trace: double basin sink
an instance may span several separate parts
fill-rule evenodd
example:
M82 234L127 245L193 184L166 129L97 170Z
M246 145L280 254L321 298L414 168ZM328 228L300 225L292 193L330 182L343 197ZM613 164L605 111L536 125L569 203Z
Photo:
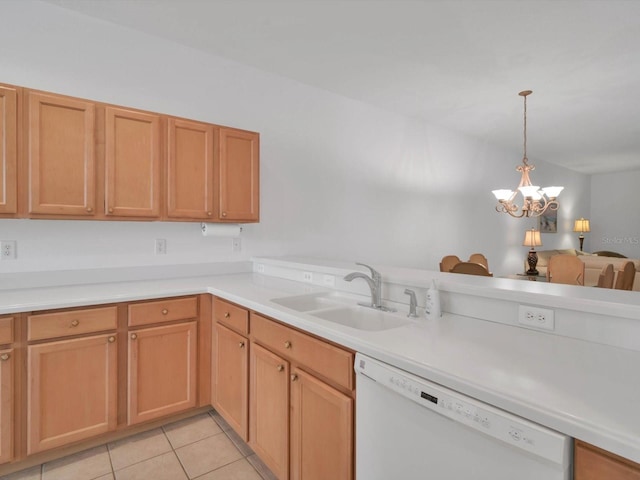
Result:
M399 313L392 313L360 305L351 297L335 292L321 292L271 299L272 302L295 311L308 314L312 316L358 330L379 331L397 328L412 323L410 319Z

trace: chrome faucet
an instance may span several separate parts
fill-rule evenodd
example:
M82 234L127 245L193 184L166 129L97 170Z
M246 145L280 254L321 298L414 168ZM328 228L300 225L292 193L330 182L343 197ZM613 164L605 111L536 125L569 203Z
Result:
M381 277L380 273L368 265L361 263L357 263L355 264L368 268L371 272L371 278L364 273L360 272L353 272L345 276L343 280L350 282L356 278L363 278L367 283L371 292L371 304L360 304L360 305L384 311L394 311L394 310L383 306L381 298Z

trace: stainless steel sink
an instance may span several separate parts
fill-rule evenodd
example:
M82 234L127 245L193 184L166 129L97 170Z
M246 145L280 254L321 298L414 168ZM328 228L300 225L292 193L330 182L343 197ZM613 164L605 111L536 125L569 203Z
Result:
M271 299L272 302L295 311L308 314L318 318L359 330L378 331L396 328L412 323L412 320L408 319L400 314L394 314L358 305L358 301L361 297L350 296L336 292L320 292L307 294Z
M341 308L319 311L311 313L313 316L336 323L360 330L376 331L387 330L404 326L412 323L412 321L397 314L393 314L362 306L354 306L356 307Z

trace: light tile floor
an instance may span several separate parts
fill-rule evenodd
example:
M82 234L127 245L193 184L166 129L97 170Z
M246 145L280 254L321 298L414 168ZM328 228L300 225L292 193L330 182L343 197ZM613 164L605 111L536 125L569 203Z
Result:
M198 480L277 480L253 452L214 410L169 425L24 470L0 478L4 480Z

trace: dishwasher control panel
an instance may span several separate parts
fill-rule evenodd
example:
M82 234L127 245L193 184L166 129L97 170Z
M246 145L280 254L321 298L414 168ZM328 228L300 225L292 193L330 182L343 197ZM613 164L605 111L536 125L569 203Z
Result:
M565 461L570 452L569 440L565 436L517 416L465 395L398 369L379 361L357 354L355 368L356 372L433 411L508 444L553 462L558 463Z

